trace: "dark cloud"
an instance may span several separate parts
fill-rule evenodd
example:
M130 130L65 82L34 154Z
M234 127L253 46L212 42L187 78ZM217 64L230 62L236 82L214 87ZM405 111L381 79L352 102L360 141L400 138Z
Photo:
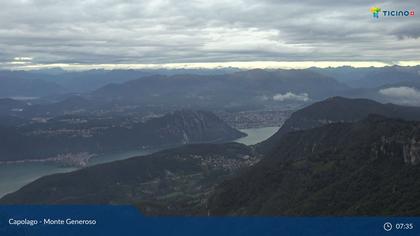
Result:
M112 63L174 63L240 61L261 61L265 60L280 61L330 61L334 60L357 61L383 61L420 60L419 19L420 11L414 17L384 17L374 20L368 9L373 6L369 1L359 0L346 1L320 0L287 1L277 0L209 0L178 1L172 0L94 0L76 1L54 0L18 0L2 2L2 10L0 14L0 63L11 61L16 57L33 57L32 63L85 63L89 64ZM409 1L387 0L374 5L386 9L409 9L420 10L420 1Z

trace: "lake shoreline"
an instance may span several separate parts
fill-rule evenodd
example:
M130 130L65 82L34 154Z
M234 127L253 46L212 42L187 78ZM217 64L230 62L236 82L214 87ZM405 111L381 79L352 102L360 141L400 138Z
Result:
M31 160L16 161L15 163L0 163L0 197L17 190L29 183L44 176L54 174L75 171L90 166L136 157L145 156L170 148L175 148L173 147L163 147L161 148L141 149L103 154L98 154L90 158L87 164L83 166L61 166L57 163L46 160L29 161ZM247 136L231 141L241 143L247 145L252 145L260 142L266 139L276 132L280 127L265 127L263 128L242 129L239 131L246 133Z

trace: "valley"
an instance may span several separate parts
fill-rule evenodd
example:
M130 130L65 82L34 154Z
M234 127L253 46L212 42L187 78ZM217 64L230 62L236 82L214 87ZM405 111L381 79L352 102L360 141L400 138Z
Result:
M116 83L98 84L75 95L57 90L58 94L46 94L36 99L23 98L36 95L21 92L12 94L20 100L8 98L0 99L0 204L133 204L147 215L204 215L208 216L243 215L283 215L287 216L314 215L414 215L418 213L417 190L408 188L417 184L418 142L418 123L420 119L420 108L402 97L394 103L387 103L397 95L389 92L410 89L415 92L417 75L414 69L392 67L368 70L352 70L347 68L318 70L241 70L225 73L184 74L172 73L154 75L137 71L112 71L127 77ZM394 74L408 79L389 79L386 83L372 81L365 87L346 77L346 70L358 78L364 78L372 74ZM350 186L350 193L344 192L342 185ZM393 187L390 195L387 180ZM396 203L382 208L389 201ZM398 195L403 202L396 201Z
M155 149L144 149L104 154L98 155L90 158L88 162L83 164L63 165L63 163L59 161L49 160L34 160L36 161L26 160L0 163L0 198L6 194L17 190L27 184L41 177L54 174L74 171L82 167L91 166L104 163L127 159L131 157L148 155L162 150L165 148L157 148ZM275 133L278 129L278 127L268 127L264 128L244 129L239 130L248 136L235 140L235 142L247 145L252 145L261 142Z

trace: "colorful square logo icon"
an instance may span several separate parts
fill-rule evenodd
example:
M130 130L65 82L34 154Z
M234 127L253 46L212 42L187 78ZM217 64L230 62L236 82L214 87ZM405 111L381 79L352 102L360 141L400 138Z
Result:
M374 18L379 18L379 12L381 12L381 8L376 7L372 7L371 9L370 7L370 12L372 13Z

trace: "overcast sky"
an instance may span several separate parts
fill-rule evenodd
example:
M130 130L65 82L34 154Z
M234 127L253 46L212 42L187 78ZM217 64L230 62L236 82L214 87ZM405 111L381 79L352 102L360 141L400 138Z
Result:
M362 65L381 65L385 63L396 64L400 62L415 64L420 60L420 0L398 0L378 1L378 5L366 0L290 0L192 0L188 1L174 0L87 0L83 1L55 0L0 0L0 67L59 65L73 64L110 66L117 64L128 66L132 64L161 64L176 63L173 65L234 65L256 65L260 67L267 65L307 65L314 65L318 62L328 66L332 61L348 62L357 61ZM381 17L375 20L369 10L373 5L386 10L415 10L417 15L410 17Z

